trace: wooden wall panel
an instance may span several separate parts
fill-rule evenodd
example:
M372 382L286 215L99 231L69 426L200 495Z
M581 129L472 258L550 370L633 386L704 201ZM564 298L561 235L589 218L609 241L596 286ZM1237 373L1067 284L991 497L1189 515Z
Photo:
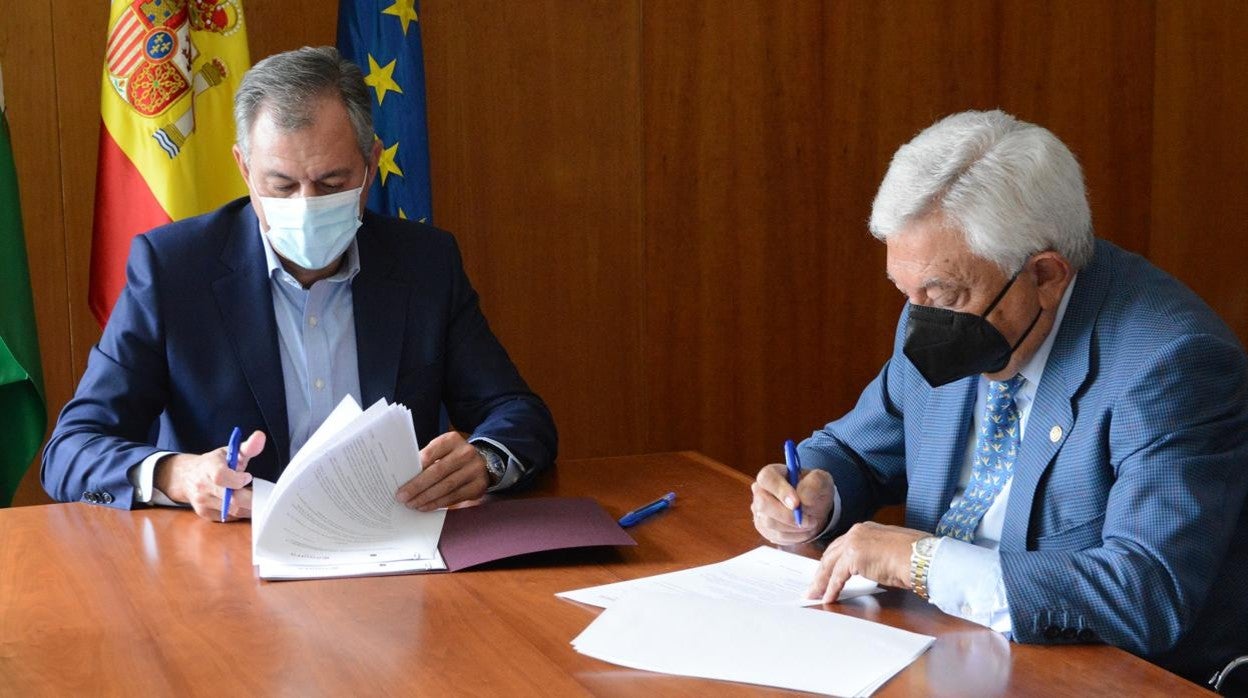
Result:
M1248 136L1244 136L1248 115L1248 10L1242 2L1209 1L1197 3L1168 2L1159 4L1157 11L1152 180L1150 256L1193 288L1232 326L1242 341L1248 342L1248 276L1243 273L1248 247L1245 223L1248 219Z
M55 131L59 111L54 52L54 17L50 4L36 2L7 5L0 20L0 62L4 75L4 95L19 186L24 231L47 399L50 405L59 405L67 399L76 374L71 364L69 323L66 293L67 275L65 264L66 248L60 196L63 191L60 148ZM45 501L36 473L28 472L14 499L14 505Z
M560 431L560 454L568 457L626 453L642 449L638 435L645 412L645 378L641 366L640 291L642 282L638 88L638 17L635 3L534 2L511 3L428 0L422 3L435 223L455 233L490 323L533 388L550 404Z
M1248 340L1248 278L1235 272L1248 247L1237 228L1248 216L1248 141L1239 134L1248 116L1248 15L1237 0L1088 2L752 0L538 0L523 3L423 0L421 20L425 38L436 223L456 233L492 324L531 383L552 404L567 457L697 448L748 472L779 458L779 444L845 412L888 354L900 298L883 276L884 249L865 230L871 202L894 149L940 116L963 109L1000 107L1050 128L1072 147L1086 169L1097 233L1150 256L1195 288ZM72 393L98 331L85 306L106 3L34 0L14 4L0 19L0 45L21 187L51 417ZM311 10L295 0L247 1L248 33L253 60L296 46L334 42L335 3ZM46 502L34 469L18 492L18 503Z
M337 2L306 3L289 0L255 0L244 3L251 60L255 63L272 54L305 46L335 45L337 17Z
M1153 60L1153 3L1143 0L1096 2L1065 0L1058 2L1008 2L1002 8L999 106L1017 116L1050 129L1073 151L1083 167L1090 198L1094 228L1099 236L1146 255L1149 248L1149 210L1151 151Z
M648 434L652 444L688 445L739 465L763 445L772 414L790 430L796 400L809 390L794 390L798 371L812 347L807 331L820 325L809 311L825 296L822 271L832 269L818 232L828 223L824 191L829 180L829 157L817 125L828 104L821 32L801 31L824 24L820 7L763 3L649 3L644 6L644 98L646 246L646 342L654 405ZM772 400L764 399L770 383Z
M60 399L50 406L50 420L54 420L61 405L71 397L84 370L90 349L98 341L100 329L87 304L97 153L99 140L101 75L109 9L106 3L83 4L72 0L53 0L51 5L56 18L76 17L75 22L57 21L53 26L59 112L55 134L58 143L63 186L59 198L64 220L65 264L68 282L65 288L73 374L66 383L58 377L58 386L63 392Z

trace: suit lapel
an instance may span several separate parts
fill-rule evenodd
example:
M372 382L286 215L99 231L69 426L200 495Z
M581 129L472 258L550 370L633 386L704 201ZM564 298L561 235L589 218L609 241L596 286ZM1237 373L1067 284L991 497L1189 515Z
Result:
M1059 450L1068 438L1074 423L1073 402L1075 394L1087 380L1090 363L1091 339L1096 317L1107 291L1109 276L1109 253L1104 244L1098 241L1093 262L1080 272L1041 379L1027 424L1026 433L1015 465L1002 533L1001 551L1025 551L1038 484Z
M975 399L978 378L971 377L932 391L924 414L922 431L916 462L910 471L909 494L907 498L907 526L918 530L933 531L939 519L949 507L958 474L962 467Z
M222 319L249 387L265 422L266 434L273 444L279 467L289 461L289 431L286 411L284 382L280 358L276 324L263 246L256 218L250 205L242 209L222 251L221 260L231 270L213 282L212 287Z
M1067 391L1071 380L1077 378L1077 362L1061 362L1057 365L1050 361L1041 380L1028 420L1026 435L1014 467L1000 545L1003 551L1025 551L1031 512L1037 486L1044 472L1069 434L1073 424L1071 393ZM1052 369L1060 369L1060 375L1051 376ZM1086 361L1082 372L1086 375Z
M397 388L399 367L407 314L408 293L404 284L394 279L390 273L396 257L382 238L374 232L372 214L366 213L363 225L357 237L360 257L360 270L352 285L352 291L362 405L366 407L382 398L393 399Z

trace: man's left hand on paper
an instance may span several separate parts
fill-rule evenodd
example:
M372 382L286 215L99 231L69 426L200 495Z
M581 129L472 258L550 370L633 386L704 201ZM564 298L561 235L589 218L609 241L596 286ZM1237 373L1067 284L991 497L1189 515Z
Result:
M486 493L489 483L489 477L485 461L477 449L458 432L448 432L433 439L421 450L422 472L397 489L396 499L400 504L423 511L431 511L465 501L478 499Z
M229 519L251 518L251 490L244 488L251 482L252 476L245 472L250 460L262 452L266 442L265 433L255 430L240 446L236 470L229 470L225 446L203 454L175 454L165 457L157 464L154 479L155 487L175 502L190 504L199 517L219 521L226 487L233 490Z
M822 557L819 568L807 594L808 598L822 597L823 603L831 603L837 599L843 587L852 575L859 574L882 585L910 589L910 558L914 541L929 535L921 531L871 522L864 522L855 525L829 545Z

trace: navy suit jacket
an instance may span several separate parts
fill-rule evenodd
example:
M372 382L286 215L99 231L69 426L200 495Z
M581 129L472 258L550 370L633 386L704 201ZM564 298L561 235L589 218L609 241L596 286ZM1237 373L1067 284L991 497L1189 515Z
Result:
M1236 337L1194 293L1138 256L1098 240L1092 263L1080 272L1036 394L1013 476L999 551L1015 640L1044 643L1100 641L1119 646L1201 683L1234 656L1248 653L1248 506L1248 361ZM803 465L831 472L842 500L843 514L834 535L871 516L878 506L905 502L908 527L931 532L951 503L972 429L977 377L971 377L933 390L901 352L906 318L903 312L891 358L848 415L818 431L801 445Z
M64 408L44 453L42 482L51 496L60 501L88 500L128 509L135 495L126 471L157 450L199 454L222 446L234 425L264 431L270 440L248 469L254 475L274 481L291 458L283 376L266 259L255 213L245 197L206 215L167 225L135 238L130 250L126 284L100 340L92 350L76 395ZM454 427L501 442L525 465L527 478L554 462L557 434L548 408L527 386L488 326L451 235L427 225L366 213L357 235L360 269L352 284L361 395L365 407L383 397L409 407L420 444L440 434L440 406L444 404Z

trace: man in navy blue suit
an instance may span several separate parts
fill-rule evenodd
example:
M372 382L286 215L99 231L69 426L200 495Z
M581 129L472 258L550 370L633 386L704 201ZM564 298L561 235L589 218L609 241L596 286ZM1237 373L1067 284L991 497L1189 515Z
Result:
M553 464L557 435L548 408L526 385L486 322L452 236L427 225L380 216L363 210L382 148L374 138L368 93L359 68L330 48L305 48L261 60L245 75L235 99L236 160L251 195L206 215L168 225L135 238L128 263L127 282L74 396L64 409L44 453L43 484L54 499L128 507L146 503L190 505L202 517L218 520L225 487L237 490L228 513L233 519L250 516L250 477L273 479L337 404L349 394L366 407L382 397L410 408L421 449L422 472L396 491L397 502L428 511L513 486ZM227 468L224 444L235 424L251 434L242 445L238 472ZM441 405L457 430L440 434Z
M831 601L852 573L915 592L943 610L1032 643L1108 642L1200 682L1237 655L1248 653L1248 506L1248 361L1237 338L1194 293L1141 258L1094 237L1080 166L1054 134L997 111L956 114L929 127L896 153L874 203L870 228L887 246L887 275L908 300L897 327L893 355L847 415L815 432L798 449L804 469L794 489L780 464L764 466L752 487L755 526L777 544L830 540L810 592ZM905 528L868 522L878 506L905 503Z

